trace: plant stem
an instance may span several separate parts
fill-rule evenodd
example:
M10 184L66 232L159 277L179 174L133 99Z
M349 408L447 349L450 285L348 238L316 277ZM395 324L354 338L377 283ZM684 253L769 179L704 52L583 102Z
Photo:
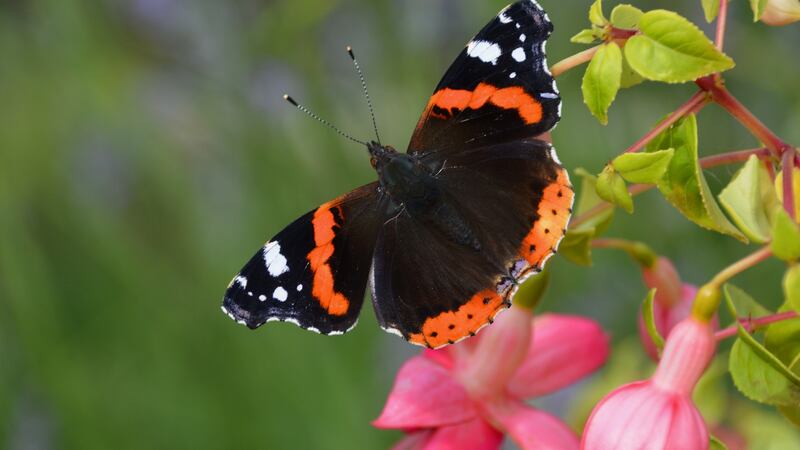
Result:
M750 156L755 155L761 159L764 159L770 156L770 152L768 148L762 148L742 150L724 153L701 158L699 161L702 168L711 168L723 165L743 162L749 159Z
M782 191L783 189L783 205L790 218L796 220L795 202L794 197L793 181L795 162L795 151L784 151L782 158L782 165L781 165L783 176Z
M747 331L751 333L757 329L776 322L794 319L800 317L796 311L788 311L787 312L779 313L754 319L737 319ZM718 341L737 335L738 331L738 325L733 325L715 333L715 337Z
M770 257L772 253L769 244L742 259L727 267L717 274L708 284L719 288L726 282L740 273L754 266Z
M716 39L715 43L717 47L721 52L724 46L724 41L726 26L727 18L728 0L720 0L719 10L717 18Z
M591 60L594 55L598 50L601 47L598 45L568 57L554 64L550 69L553 77L557 77L567 71Z
M695 94L684 104L672 113L668 117L640 139L628 148L624 153L630 153L639 151L662 132L686 115L705 105L708 100L708 96L705 92L701 91Z
M785 151L791 147L777 136L730 93L724 85L720 77L711 75L696 80L696 84L711 95L712 99L727 111L735 118L768 148L772 151L774 156L779 157Z

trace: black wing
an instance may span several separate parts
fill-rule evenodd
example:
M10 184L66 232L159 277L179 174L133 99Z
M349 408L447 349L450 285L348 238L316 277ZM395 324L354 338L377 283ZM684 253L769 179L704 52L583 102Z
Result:
M536 136L552 129L560 118L561 100L554 80L547 66L545 51L546 40L554 29L547 15L535 1L523 0L505 8L470 41L451 66L435 90L418 123L409 145L408 152L452 152Z
M233 319L254 329L270 321L285 321L322 334L341 334L352 329L356 322L362 305L379 223L377 212L377 183L371 183L323 205L298 219L265 244L232 280L225 294L221 309Z
M465 151L453 156L437 176L436 181L440 192L439 217L468 239L453 239L451 234L441 232L442 227L432 225L403 213L383 226L378 236L371 282L376 313L383 329L400 335L413 343L435 348L451 343L475 333L501 310L509 306L517 285L528 276L541 270L547 258L554 253L565 231L571 211L573 192L566 172L557 161L549 144L535 140L496 145Z

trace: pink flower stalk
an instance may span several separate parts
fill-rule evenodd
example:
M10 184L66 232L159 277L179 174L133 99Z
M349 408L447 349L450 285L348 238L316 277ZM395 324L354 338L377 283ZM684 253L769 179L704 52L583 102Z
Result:
M586 425L581 446L582 450L631 450L692 449L703 450L709 448L709 433L706 425L691 397L692 391L714 355L715 341L711 325L690 317L675 326L666 341L663 355L654 375L648 380L631 383L618 388L609 394L595 407Z
M406 362L401 368L383 411L373 423L377 428L404 429L408 434L394 449L437 449L490 450L499 448L506 433L524 450L542 449L565 450L578 449L579 439L563 422L548 413L528 406L523 400L554 392L593 372L605 362L609 351L608 338L594 321L576 316L546 315L534 319L530 310L514 307L502 314L494 324L474 338L439 350L428 350Z
M693 285L682 282L676 269L669 259L660 256L652 268L644 268L642 273L645 284L648 288L656 288L656 293L653 308L655 326L661 336L666 339L674 327L690 315L692 307L698 288ZM658 352L655 345L647 331L642 315L640 314L638 320L640 339L647 354L654 360L658 361ZM718 328L718 322L716 316L712 322L714 329Z

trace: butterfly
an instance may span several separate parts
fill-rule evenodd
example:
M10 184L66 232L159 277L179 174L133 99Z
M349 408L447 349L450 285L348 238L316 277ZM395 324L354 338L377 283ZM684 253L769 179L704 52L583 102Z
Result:
M380 328L418 345L436 349L473 335L509 306L514 293L526 278L541 271L563 237L572 211L574 190L551 145L538 137L552 129L560 118L561 98L546 62L545 45L554 28L544 10L533 0L523 0L507 6L466 45L442 78L425 107L405 153L374 141L365 144L379 179L332 200L300 217L267 242L229 283L221 309L233 319L253 329L271 321L290 322L305 329L328 335L344 334L356 325L368 284Z

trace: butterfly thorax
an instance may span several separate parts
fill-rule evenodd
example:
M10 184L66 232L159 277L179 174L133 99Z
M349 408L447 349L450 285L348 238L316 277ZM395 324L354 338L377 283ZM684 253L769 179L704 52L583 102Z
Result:
M372 159L372 163L378 174L381 192L388 198L389 211L385 211L391 216L404 213L415 219L426 223L443 234L452 241L478 251L481 246L469 224L444 197L438 184L434 169L423 163L417 156L398 152L390 146L383 146L373 142L368 146Z

